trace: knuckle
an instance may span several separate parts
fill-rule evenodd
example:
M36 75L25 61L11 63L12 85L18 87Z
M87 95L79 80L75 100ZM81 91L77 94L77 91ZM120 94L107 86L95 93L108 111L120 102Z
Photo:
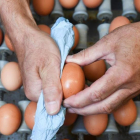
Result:
M80 108L81 106L81 105L78 101L74 101L73 104L74 107L76 108Z
M98 101L102 101L103 100L102 97L102 93L100 92L95 91L91 93L90 96L90 100L93 102Z
M85 50L80 51L79 55L83 57L83 59L86 58L86 60L89 56L88 49L83 49Z
M105 113L110 114L113 110L111 106L112 105L107 104L103 104L105 105L102 105L101 112Z

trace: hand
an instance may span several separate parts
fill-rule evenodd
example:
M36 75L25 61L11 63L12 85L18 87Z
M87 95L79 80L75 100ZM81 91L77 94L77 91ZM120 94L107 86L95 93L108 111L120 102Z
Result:
M119 28L115 30L111 33L103 38L94 45L85 50L84 50L79 53L72 56L68 56L66 62L73 62L78 64L82 66L87 65L97 60L105 59L111 66L101 78L96 81L89 87L75 95L72 96L64 100L64 106L69 108L69 112L73 113L77 113L82 115L86 115L102 113L110 113L124 103L130 99L136 96L140 93L140 64L139 66L140 60L140 23L135 23Z
M19 42L14 43L20 47L15 47L21 70L22 74L23 82L24 87L26 96L31 100L36 101L38 101L39 95L40 97L41 90L43 90L44 97L46 105L47 112L52 115L57 113L59 112L62 101L62 90L60 80L60 65L61 59L59 50L57 46L53 40L49 35L44 32L43 32L37 28L38 29L34 29L27 34L24 39L24 43Z

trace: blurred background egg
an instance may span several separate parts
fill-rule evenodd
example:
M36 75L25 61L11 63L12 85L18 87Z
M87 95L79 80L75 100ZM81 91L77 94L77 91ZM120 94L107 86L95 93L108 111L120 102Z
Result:
M104 0L83 0L84 3L86 7L91 8L95 8L99 6L103 1Z
M130 23L129 19L123 16L119 16L115 18L114 18L110 25L109 32L110 32L119 27L126 25Z
M33 0L33 6L35 11L38 15L45 16L49 15L52 11L54 7L54 2L55 4L54 0Z
M84 116L83 120L84 118L84 125L89 134L96 136L101 135L105 130L107 126L108 122L108 115L106 114L96 114L98 115L94 115Z
M74 36L74 40L75 38L74 44L71 50L74 50L78 44L79 42L79 33L78 29L74 26L73 25Z
M32 101L32 102L29 103L25 111L24 118L25 118L25 122L30 129L32 130L35 122L34 119L35 121L35 115L37 107L37 103Z
M136 119L137 115L137 109L135 103L134 104L133 100L129 100L128 102L113 112L114 117L117 123L123 126L128 126L132 124Z
M22 120L21 115L21 113L18 107L12 104L7 104L3 105L0 109L0 133L4 135L10 135L14 133L19 127L21 123L21 118Z
M5 34L5 42L7 46L10 50L14 52L14 48L7 34Z
M22 84L22 79L21 74L18 63L14 62L10 62L6 64L3 68L1 72L1 81L4 87L9 91L13 91L19 89Z
M60 4L65 8L69 9L73 8L78 4L79 0L59 0Z
M64 124L65 126L69 126L73 124L76 120L78 116L78 115L73 113L69 113L67 110L66 112Z
M50 35L51 34L51 30L50 27L46 26L48 25L41 24L37 26L39 27L39 29L49 34Z
M95 81L104 75L106 71L106 66L104 60L101 60L97 61L88 65L84 66L83 69L86 79L90 81L90 82L94 82Z
M134 3L137 11L140 12L140 0L134 0Z
M67 98L78 93L79 92L84 89L85 85L85 79L83 71L80 66L74 63L67 63L64 67L62 74L61 81L63 91L64 97L65 98Z
M0 30L0 46L2 44L3 38L3 34L1 28Z

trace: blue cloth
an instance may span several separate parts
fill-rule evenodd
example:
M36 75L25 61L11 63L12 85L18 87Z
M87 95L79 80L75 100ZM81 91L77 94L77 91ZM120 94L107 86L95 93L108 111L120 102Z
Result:
M32 140L54 140L56 134L59 129L63 124L65 119L65 114L66 110L67 109L62 106L58 114L52 116L47 113L46 111L44 99L43 94L43 92L42 91L37 104L37 109L35 117L35 125L34 125L31 137ZM53 26L51 30L51 36L55 41L57 45L59 48L61 55L61 67L60 71L62 76L62 71L64 66L65 60L68 54L74 43L74 33L72 27L73 26L67 19L60 17Z

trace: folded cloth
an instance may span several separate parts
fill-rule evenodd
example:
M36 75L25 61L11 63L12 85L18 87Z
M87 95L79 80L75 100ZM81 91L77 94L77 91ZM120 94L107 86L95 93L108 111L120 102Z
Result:
M43 94L43 91L42 91L37 104L37 108L35 116L35 125L34 125L31 137L32 140L54 140L56 134L59 129L63 124L65 119L65 114L66 110L62 105L58 114L52 116L48 114L46 110L45 105ZM61 67L60 71L62 76L62 71L64 66L65 60L68 54L74 43L74 33L72 27L73 25L66 19L62 17L60 18L59 18L53 26L51 30L51 36L54 40L59 48L61 56Z

